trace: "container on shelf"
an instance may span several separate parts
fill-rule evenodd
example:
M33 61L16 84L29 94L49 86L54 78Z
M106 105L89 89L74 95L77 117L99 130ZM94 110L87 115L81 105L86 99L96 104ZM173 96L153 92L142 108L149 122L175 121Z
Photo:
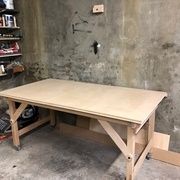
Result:
M3 0L6 5L6 9L14 9L14 4L13 0Z
M5 22L5 26L8 27L15 27L16 25L15 20L13 15L9 15L5 14L3 15Z
M3 76L5 74L5 70L4 65L0 65L0 76Z

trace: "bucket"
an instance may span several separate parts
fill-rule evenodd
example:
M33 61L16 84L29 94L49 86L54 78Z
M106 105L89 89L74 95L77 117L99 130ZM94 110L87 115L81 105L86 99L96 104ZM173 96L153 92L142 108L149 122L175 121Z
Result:
M14 4L13 0L3 0L6 5L6 9L14 9Z

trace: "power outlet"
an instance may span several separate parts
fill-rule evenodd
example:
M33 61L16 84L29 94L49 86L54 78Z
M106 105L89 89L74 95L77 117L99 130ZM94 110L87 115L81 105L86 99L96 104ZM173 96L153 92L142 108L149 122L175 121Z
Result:
M94 5L93 8L93 13L95 14L100 13L104 13L104 5L102 4L100 5Z

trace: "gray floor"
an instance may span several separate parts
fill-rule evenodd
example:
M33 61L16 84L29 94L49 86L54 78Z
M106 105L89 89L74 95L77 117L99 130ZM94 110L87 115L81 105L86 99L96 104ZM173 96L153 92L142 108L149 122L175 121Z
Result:
M122 155L115 149L85 141L59 136L49 127L44 127L22 138L23 149L19 152L13 150L10 141L0 144L0 180L12 180L31 179L42 180L40 179L65 180L112 180L123 179L125 166L124 159ZM138 180L180 180L180 167L177 167L153 160L146 160L141 170L137 177Z

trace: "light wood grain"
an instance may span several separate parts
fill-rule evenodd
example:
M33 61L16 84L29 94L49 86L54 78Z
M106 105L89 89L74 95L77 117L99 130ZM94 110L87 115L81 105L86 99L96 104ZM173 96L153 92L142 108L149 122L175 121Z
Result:
M152 147L153 141L153 139L151 139L146 147L139 158L134 168L134 176L136 176L145 159L147 154L149 153Z
M147 144L145 148L142 153L137 160L137 161L134 168L134 176L136 175L143 163L148 153L149 153L153 146L154 131L155 117L155 112L154 112L149 119L148 124L147 140Z
M98 120L99 122L107 133L111 138L117 146L122 152L126 158L127 160L128 158L128 160L132 158L132 156L131 152L127 147L125 143L119 135L109 123L109 122Z
M164 150L168 150L169 149L170 135L165 134L157 132L154 132L154 136L153 147L155 148L159 148ZM101 134L107 134L102 127L95 119L91 119L90 122L90 130ZM136 139L136 143L138 143L144 145L147 143L147 139L146 141L147 137L148 139L146 129L143 129L147 127L143 127L138 133ZM112 126L120 136L124 139L126 139L127 132L125 126L120 124L111 123Z
M13 138L13 143L15 147L16 145L16 147L20 146L20 143L18 131L18 124L16 120L14 119L12 118L14 118L14 114L16 111L15 103L9 100L8 99L9 109L11 121L12 134Z
M180 153L172 152L173 151L168 151L157 148L153 148L152 151L152 158L160 161L168 163L173 165L178 166L180 167Z
M129 151L132 155L131 160L130 158L128 162L127 160L126 169L126 179L129 180L134 180L134 172L135 156L135 145L136 135L134 133L133 129L131 127L127 127L127 147Z
M13 116L13 120L16 121L17 121L17 120L21 114L27 106L27 104L26 103L22 103L16 110ZM12 123L14 123L13 121Z
M50 117L44 117L46 118L42 118L35 122L20 130L19 130L18 134L19 132L19 136L21 136L25 134L38 127L44 124L49 122L51 119Z
M65 134L65 135L68 134L73 137L83 138L89 140L90 140L107 145L111 146L114 145L115 147L115 144L109 136L108 136L106 132L105 134L97 131L94 131L82 128L82 127L67 125L69 124L60 123L57 127L58 130L59 128L60 133ZM168 151L169 147L169 145L170 135L154 132L153 148L164 150ZM147 136L143 130L139 136L137 134L136 139L136 144L138 144L142 146L143 148L146 143L147 143L146 140ZM126 138L127 137L121 137L125 143L127 141Z
M143 90L139 89L126 88L114 86L98 85L97 84L83 83L71 81L50 79L37 82L0 92L0 96L12 98L12 99L35 103L72 110L102 116L135 123L140 124L147 120L151 114L156 108L157 106L168 93L163 92Z

